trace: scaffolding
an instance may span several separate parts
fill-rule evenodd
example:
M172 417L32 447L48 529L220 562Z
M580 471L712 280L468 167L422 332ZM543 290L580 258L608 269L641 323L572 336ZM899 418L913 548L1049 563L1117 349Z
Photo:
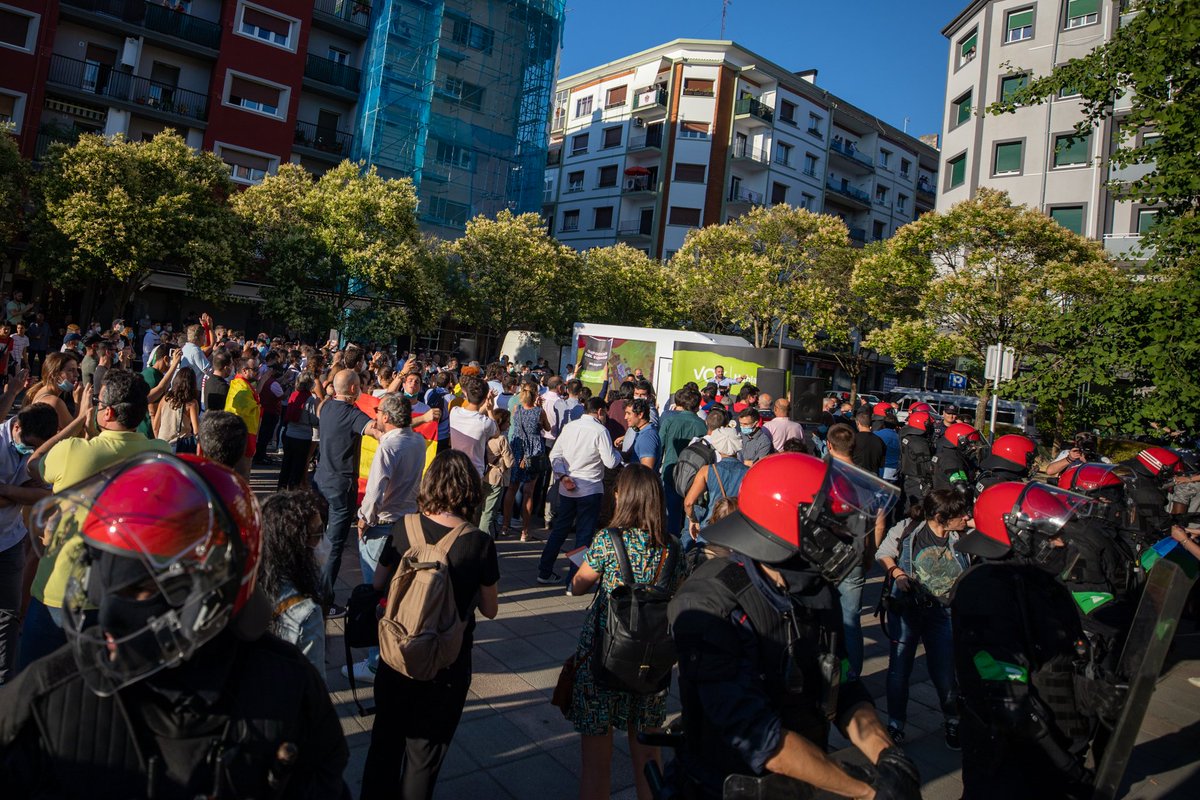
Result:
M412 178L418 190L422 222L434 232L452 236L475 214L492 215L507 208L517 213L540 210L547 148L548 120L563 26L566 0L381 0L373 20L364 61L364 94L360 106L355 157L375 165L383 175Z

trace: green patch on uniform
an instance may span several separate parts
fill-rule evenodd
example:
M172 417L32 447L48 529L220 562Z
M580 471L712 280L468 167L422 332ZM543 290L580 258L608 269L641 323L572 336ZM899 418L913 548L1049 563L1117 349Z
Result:
M979 674L982 679L988 681L1028 683L1028 671L1023 667L994 659L987 651L980 651L972 658Z
M963 470L959 470L952 473L948 476L948 483L964 483L968 481L967 473Z
M1075 591L1072 595L1076 603L1084 615L1088 615L1102 606L1114 600L1114 596L1110 593L1089 591Z
M843 658L840 662L840 684L845 684L849 682L850 674L850 662L848 658Z

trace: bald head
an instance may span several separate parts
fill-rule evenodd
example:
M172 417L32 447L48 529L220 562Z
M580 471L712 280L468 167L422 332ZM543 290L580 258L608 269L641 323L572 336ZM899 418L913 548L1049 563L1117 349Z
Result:
M359 377L356 371L352 369L342 369L335 375L333 383L335 394L342 396L347 396L355 393L359 385Z
M787 398L781 397L774 402L773 410L776 417L787 417L790 413L790 402Z

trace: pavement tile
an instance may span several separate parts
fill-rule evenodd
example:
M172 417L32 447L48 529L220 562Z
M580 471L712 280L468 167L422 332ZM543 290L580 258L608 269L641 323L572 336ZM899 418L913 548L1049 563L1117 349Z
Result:
M532 643L528 637L523 639L507 639L476 646L477 650L491 656L508 668L513 671L521 671L555 662L561 663L562 659L557 659Z
M452 779L439 781L434 793L435 800L465 800L469 798L477 798L489 800L525 800L508 791L486 771L473 771Z
M493 768L488 773L515 797L523 799L546 798L569 798L575 796L578 790L578 772L570 771L548 754L544 752L538 752L530 757L509 761Z

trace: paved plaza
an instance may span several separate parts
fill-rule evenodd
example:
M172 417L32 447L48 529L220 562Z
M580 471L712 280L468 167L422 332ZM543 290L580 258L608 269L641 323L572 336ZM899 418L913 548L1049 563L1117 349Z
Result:
M495 620L480 620L475 633L474 675L465 711L441 775L436 796L439 800L480 799L486 800L567 800L577 795L580 756L578 735L549 701L562 662L573 650L591 597L567 598L562 588L536 585L536 562L542 543L498 542L501 573L500 612ZM1151 703L1128 774L1125 797L1147 800L1158 798L1200 799L1200 688L1189 685L1187 677L1200 676L1200 631L1189 625L1180 630L1171 659ZM935 693L919 654L913 678L906 749L921 767L925 800L957 800L961 794L959 755L945 748ZM351 750L346 779L356 798L370 737L371 716L359 717L341 669L344 654L340 620L328 624L327 679ZM885 708L884 688L888 646L872 613L882 582L881 574L874 574L864 594L865 680L881 711ZM633 778L625 737L616 737L612 779L613 799L634 800ZM337 592L343 601L359 579L356 553L348 543ZM261 492L273 485L274 474L256 472L255 488ZM360 687L359 695L366 705L373 703L370 686ZM671 716L678 715L678 703L673 695L667 707ZM834 733L834 747L844 747L847 743Z

